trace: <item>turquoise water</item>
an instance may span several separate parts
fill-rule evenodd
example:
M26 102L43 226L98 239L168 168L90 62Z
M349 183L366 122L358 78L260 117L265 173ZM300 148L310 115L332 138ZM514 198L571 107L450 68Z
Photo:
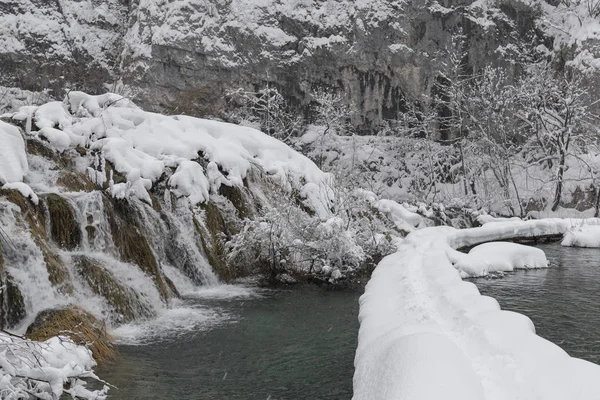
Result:
M358 299L365 289L357 289L334 291L311 286L283 290L261 292L261 297L223 300L189 300L190 305L198 304L230 314L230 319L205 330L193 331L172 339L166 339L146 345L120 346L120 357L111 365L97 370L99 376L119 388L110 390L109 399L162 399L226 400L245 399L296 400L317 399L346 400L352 397L353 360L357 342L358 322Z

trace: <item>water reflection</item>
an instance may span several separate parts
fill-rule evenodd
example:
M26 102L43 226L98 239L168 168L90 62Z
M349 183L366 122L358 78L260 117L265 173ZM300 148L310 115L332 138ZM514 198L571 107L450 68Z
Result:
M545 252L552 266L548 269L518 271L498 279L473 279L482 294L496 298L503 309L520 312L532 319L539 335L559 345L572 356L580 358L596 363L600 363L600 272L600 249L584 249L563 247L558 244L537 245Z

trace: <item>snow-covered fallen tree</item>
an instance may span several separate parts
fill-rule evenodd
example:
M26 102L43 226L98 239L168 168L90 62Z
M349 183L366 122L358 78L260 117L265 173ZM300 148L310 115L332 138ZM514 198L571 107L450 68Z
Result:
M551 400L600 398L600 366L570 356L559 347L536 335L533 323L524 315L502 310L495 299L481 295L474 284L460 278L483 271L464 269L457 261L455 249L495 240L562 234L572 227L584 224L599 225L600 219L570 220L549 219L536 221L509 221L488 223L479 228L460 230L448 227L427 228L413 232L399 245L398 252L385 258L376 268L360 301L360 325L358 345L355 359L354 400L417 399L540 399ZM502 244L502 251L513 251Z
M96 363L93 359L91 351L85 347L76 344L70 339L66 337L54 337L44 342L37 342L0 332L0 398L6 400L29 399L58 400L65 393L76 399L102 400L106 398L108 386L104 386L103 390L87 390L84 379L89 378L99 380L92 370Z

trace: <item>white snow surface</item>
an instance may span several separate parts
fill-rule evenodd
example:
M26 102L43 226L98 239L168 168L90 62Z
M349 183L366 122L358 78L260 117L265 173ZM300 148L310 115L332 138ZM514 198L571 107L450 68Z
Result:
M354 400L391 400L458 399L499 400L538 399L551 400L600 398L600 366L570 356L559 347L536 335L534 326L529 317L502 309L495 299L481 295L474 284L460 279L465 270L459 271L451 260L457 248L494 240L564 233L576 225L600 225L599 219L577 220L546 219L535 221L510 221L489 223L482 227L462 230L446 227L434 227L415 231L399 244L397 253L384 258L375 270L360 301L360 329L355 359ZM473 254L490 251L496 254L507 249L507 243L480 246ZM537 261L541 262L539 255L529 254Z
M585 226L574 227L566 232L563 239L561 243L562 246L573 247L579 247L600 248L600 226Z
M98 379L92 369L96 364L89 349L78 345L68 338L64 337L54 337L42 343L0 333L0 398L8 400L27 399L35 397L41 399L59 399L63 393L74 395L81 399L102 400L106 398L107 387L101 390L90 391L85 388L86 383L80 378L91 378ZM35 381L35 385L30 384Z
M28 165L25 150L25 144L18 128L17 128L0 120L0 183L9 183L22 181L28 170Z
M14 182L10 183L7 183L2 186L2 189L6 189L15 190L19 191L25 198L29 198L36 206L39 202L39 199L30 186L22 182Z
M453 252L448 252L448 256L453 265L460 273L462 277L485 276L492 272L503 272L512 271L516 269L541 268L548 268L548 261L543 250L533 247L515 243L501 242L489 242L477 246L472 249L466 254L457 251Z
M105 160L111 162L117 171L127 178L127 183L115 184L110 180L110 193L117 198L133 196L147 202L151 201L148 191L156 181L166 176L171 190L176 196L188 198L192 205L209 200L210 192L215 193L221 184L242 186L250 168L256 168L288 191L294 189L306 194L306 203L325 218L333 193L329 188L331 175L323 172L310 160L281 142L257 130L226 123L183 116L166 116L143 111L125 97L110 93L95 96L73 91L68 94L64 102L51 102L38 107L34 106L23 107L11 116L16 119L31 121L39 130L31 129L28 134L46 140L55 151L61 152L80 145L98 153L98 158L91 161L87 172L94 181L103 180ZM0 126L0 182L22 181L27 172L27 159L24 152L24 144L18 129L2 122ZM204 171L203 163L209 167Z

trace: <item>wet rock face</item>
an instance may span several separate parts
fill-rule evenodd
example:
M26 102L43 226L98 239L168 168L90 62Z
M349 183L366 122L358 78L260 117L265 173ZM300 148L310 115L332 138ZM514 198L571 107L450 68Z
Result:
M406 101L412 102L430 91L435 75L448 62L447 51L453 46L451 36L461 31L465 34L464 48L458 49L469 69L476 70L486 63L498 59L497 47L516 42L534 29L535 12L514 1L505 1L500 9L490 13L469 8L471 0L434 2L419 0L406 4L398 0L283 1L211 0L176 2L162 0L136 1L114 0L106 1L94 0L50 2L35 0L19 0L2 6L5 15L25 14L25 23L7 30L6 39L14 43L0 54L0 83L31 89L53 88L56 94L67 86L96 91L106 90L104 84L121 79L137 92L136 101L145 108L168 113L184 113L200 115L217 115L225 106L223 93L229 88L245 87L249 89L264 87L267 82L279 88L291 102L306 111L310 91L318 86L344 90L348 101L358 112L354 122L358 127L372 128L406 108Z
M50 218L50 229L52 237L59 247L70 250L76 249L81 242L81 231L74 215L74 210L68 202L58 194L49 194L47 197L47 205Z
M4 288L0 291L0 329L9 328L13 327L23 320L26 315L24 300L21 292L11 276L7 273L2 272L3 277L0 282Z

